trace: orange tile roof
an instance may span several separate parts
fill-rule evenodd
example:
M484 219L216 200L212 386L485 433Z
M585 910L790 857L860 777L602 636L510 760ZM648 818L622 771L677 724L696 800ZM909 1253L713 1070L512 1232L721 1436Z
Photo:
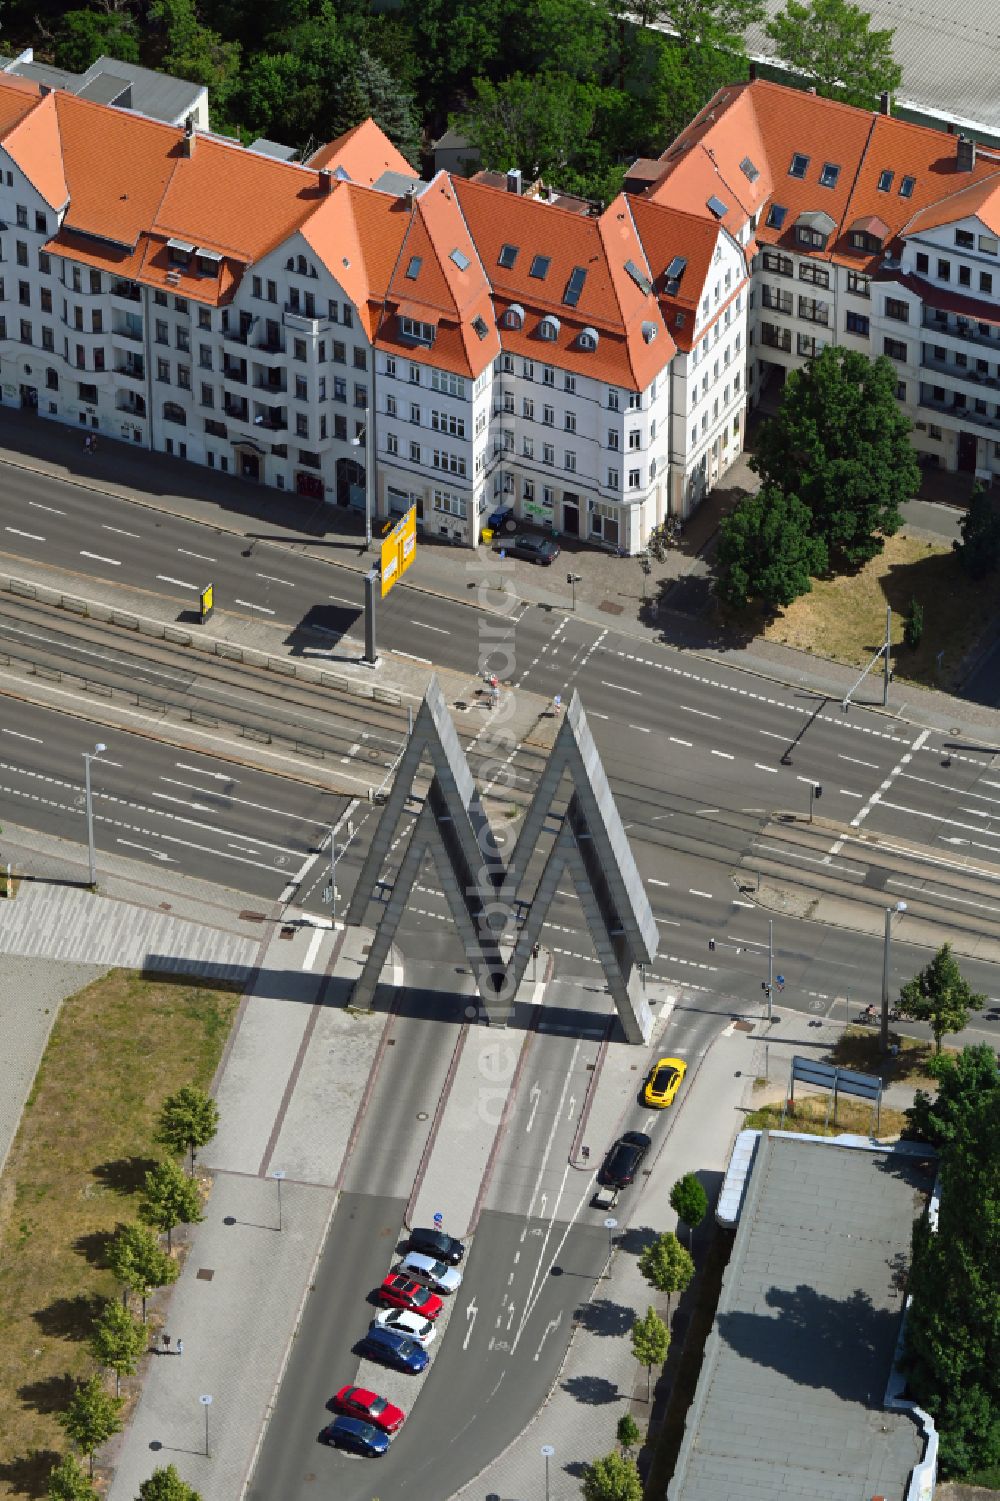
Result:
M647 252L659 301L668 329L678 348L688 351L693 347L698 310L720 232L719 224L712 216L707 219L652 199L637 198L632 201L632 210L640 236ZM677 256L684 257L686 264L675 295L669 295L666 289L666 269Z
M9 74L0 74L0 139L4 139L20 120L36 107L40 96L37 83Z
M343 170L352 182L371 187L387 170L409 176L414 175L414 169L373 120L369 118L318 150L309 158L308 165L316 169Z
M14 124L3 139L5 149L43 199L56 211L62 211L69 197L63 162L59 128L54 95L48 94Z
M758 212L770 193L772 173L749 85L741 85L720 91L670 147L661 159L663 174L646 192L649 198L718 223L720 219L708 206L709 198L717 198L728 209L721 221L735 235L750 216ZM743 161L754 170L743 171Z

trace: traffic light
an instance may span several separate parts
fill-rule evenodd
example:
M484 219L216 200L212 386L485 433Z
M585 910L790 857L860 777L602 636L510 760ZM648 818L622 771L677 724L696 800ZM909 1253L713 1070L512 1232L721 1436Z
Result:
M714 952L716 949L716 941L713 937L708 940L708 945L709 951Z

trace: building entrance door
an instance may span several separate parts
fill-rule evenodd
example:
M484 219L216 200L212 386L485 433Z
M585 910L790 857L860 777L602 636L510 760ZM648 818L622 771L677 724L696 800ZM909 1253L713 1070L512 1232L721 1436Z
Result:
M580 518L578 497L574 495L566 495L563 502L563 530L567 535L579 536L580 528Z
M977 466L977 448L978 444L976 435L962 431L959 435L958 458L958 470L965 472L974 473Z

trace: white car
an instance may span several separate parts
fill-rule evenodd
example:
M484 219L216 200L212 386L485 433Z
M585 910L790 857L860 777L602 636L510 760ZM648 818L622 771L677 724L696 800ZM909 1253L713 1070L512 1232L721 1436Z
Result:
M452 1294L461 1286L462 1275L458 1270L432 1257L418 1253L408 1253L397 1270L419 1281L441 1294Z
M386 1308L379 1313L373 1322L372 1327L380 1326L413 1339L426 1348L434 1339L437 1331L433 1322L410 1310L395 1308Z

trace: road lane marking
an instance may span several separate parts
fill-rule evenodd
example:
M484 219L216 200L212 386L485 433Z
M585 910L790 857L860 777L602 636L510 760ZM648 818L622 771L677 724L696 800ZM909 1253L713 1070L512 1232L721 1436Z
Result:
M275 612L274 610L239 598L234 598L234 604L247 608L251 610L256 610L273 616Z
M714 756L725 759L734 760L735 758L733 754L720 751L715 749L711 749L710 753Z
M279 577L267 575L262 573L257 573L255 576L269 582L274 582L289 587L295 587L294 583L283 579Z
M66 511L34 501L28 501L29 506L52 514L61 515L67 515Z
M302 965L302 970L312 970L316 958L324 935L324 929L316 929L310 940L306 955L303 960Z
M696 715L714 720L720 720L721 716L717 714L695 708L683 704L678 706L682 710Z
M238 782L239 778L230 773L215 771L200 767L190 765L186 763L174 763L177 768L197 774L207 776L217 780Z
M394 649L392 654L425 665L432 665L431 659L420 656L404 651Z
M199 586L176 578L171 576L157 575L156 577L158 581L162 581L179 587L197 592L199 590Z
M692 748L692 742L673 736L669 736L668 738L671 743L677 744L688 748Z
M30 540L45 541L45 537L41 535L32 533L9 526L5 526L5 531L13 535L19 536Z
M42 745L44 742L41 738L21 732L18 732L5 727L1 727L0 732L16 738L34 742Z
M586 711L587 718L595 717L607 721L610 717L606 714L599 713L591 709Z
M182 548L177 549L178 554L190 557L198 560L214 563L218 560L214 557L187 550Z
M625 692L634 696L642 696L641 691L633 689L622 684L609 682L605 680L601 680L602 685L615 690Z
M80 550L80 556L81 556L113 566L122 566L121 561L85 550Z
M646 733L651 733L651 730L647 727L631 723L627 726L634 730Z
M449 630L418 620L411 620L410 624L441 634L450 634Z
M712 894L704 891L693 888L689 888L689 894L706 899L712 899Z
M127 847L137 849L150 855L158 861L170 863L174 863L171 857L165 853L148 846L143 845L136 842L118 838L115 843Z
M870 797L858 814L851 821L851 828L858 828L875 805L883 801L882 795L912 760L913 755L920 749L931 734L931 729L923 729L882 782L879 787ZM841 840L831 847L830 854L838 853L843 844ZM900 807L898 811L914 811ZM947 819L940 819L936 821L947 822Z
M839 791L841 795L859 799L863 797L863 793L856 792L848 789L840 788Z
M759 763L754 763L755 768L768 773L777 775L778 772L777 768L772 767Z
M116 527L109 524L101 524L101 528L115 534L124 536L141 541L140 535L122 528Z
M842 759L851 763L871 769L880 769L878 763L874 763L844 754L838 752L838 759Z
M669 887L670 883L667 881L655 878L648 878L648 884L663 887Z

